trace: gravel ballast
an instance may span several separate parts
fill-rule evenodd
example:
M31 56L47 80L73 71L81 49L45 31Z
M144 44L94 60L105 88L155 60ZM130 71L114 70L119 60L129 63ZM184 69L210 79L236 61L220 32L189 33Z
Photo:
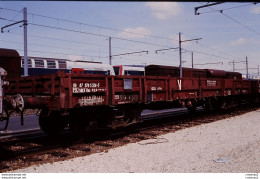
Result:
M108 153L98 153L65 161L34 166L9 172L28 173L46 173L63 173L76 172L85 173L93 172L97 173L108 172L133 172L137 173L144 172L158 172L183 173L190 172L195 173L199 172L206 173L216 172L237 173L260 173L260 110L258 110L238 116L185 129L159 136L155 139L144 140L137 143L133 143L120 147L108 150Z

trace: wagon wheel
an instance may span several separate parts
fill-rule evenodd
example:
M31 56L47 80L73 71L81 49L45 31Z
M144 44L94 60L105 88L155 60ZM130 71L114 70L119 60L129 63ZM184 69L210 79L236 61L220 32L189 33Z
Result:
M215 99L213 97L212 102L212 107L215 109L220 109L221 107L221 103L222 105L221 100Z
M0 118L0 131L5 131L7 128L8 127L10 114L7 112L9 111L3 110L3 113L1 117Z
M70 120L69 125L70 123L70 128L75 136L79 138L85 138L87 137L90 130L90 127L88 117L89 119L91 115L87 115L85 111L84 113L84 109L75 109L71 112L70 116Z
M39 123L41 130L42 130L49 135L56 135L60 133L65 127L67 122L64 117L62 117L59 111L50 111L46 108L43 108L41 112L40 111L39 119Z
M205 111L209 111L212 107L212 104L210 99L206 99L204 102L203 107Z
M102 126L104 127L101 129L105 129L106 123L103 119L104 124L102 124L102 119L107 118L108 118L109 114L109 113L106 109L100 110L96 108L90 108L86 109L82 108L77 108L79 109L73 109L70 114L69 125L70 123L70 128L74 135L79 138L83 138L88 140L92 140L101 132L100 130Z

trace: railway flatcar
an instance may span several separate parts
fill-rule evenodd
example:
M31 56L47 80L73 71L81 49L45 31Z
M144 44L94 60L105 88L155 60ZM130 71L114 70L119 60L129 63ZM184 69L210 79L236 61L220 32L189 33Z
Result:
M113 66L115 73L115 75L125 75L140 76L144 76L145 74L145 70L143 66L139 66L123 65L119 65L117 66Z
M182 79L178 75L178 69L175 67L161 67L156 70L145 76L117 75L94 75L74 73L61 73L23 77L11 78L7 82L3 81L6 74L5 70L1 70L0 79L2 86L0 105L0 121L8 121L11 111L21 112L21 122L24 110L33 108L40 109L39 119L39 123L42 130L51 135L59 133L65 126L69 125L72 131L77 135L83 135L88 131L107 128L114 129L122 128L138 122L142 122L141 114L142 110L151 108L156 109L166 108L185 107L193 111L199 106L204 107L206 111L211 108L222 108L224 109L236 106L245 100L249 102L259 102L260 96L260 81L256 80L246 80L240 79L241 74L237 73L228 73L224 71L204 69L188 69ZM168 68L170 75L164 73Z

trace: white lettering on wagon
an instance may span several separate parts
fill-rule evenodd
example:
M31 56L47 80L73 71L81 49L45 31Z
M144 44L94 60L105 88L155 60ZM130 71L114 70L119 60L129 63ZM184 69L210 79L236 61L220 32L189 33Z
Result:
M180 91L181 89L181 79L178 79L177 81L179 89Z
M97 92L104 92L107 90L104 88L100 88L100 83L73 83L72 86L73 86L72 91L74 93L82 93Z
M81 99L78 99L78 104L79 102L80 106L85 106L94 105L103 104L104 100L102 97L103 96L84 96L86 97L82 97Z
M151 90L154 91L156 90L156 87L151 87Z
M217 81L215 80L207 80L207 86L217 86Z
M88 87L93 88L100 87L100 83L82 83L76 84L78 83L73 83L73 88L80 87L80 88L83 87Z
M118 100L119 99L119 95L115 95L115 100Z

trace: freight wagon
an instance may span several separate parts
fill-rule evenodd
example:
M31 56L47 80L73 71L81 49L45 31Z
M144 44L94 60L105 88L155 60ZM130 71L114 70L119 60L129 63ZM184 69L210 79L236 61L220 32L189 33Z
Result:
M57 134L68 124L74 133L81 135L90 130L107 128L118 129L142 121L141 116L142 109L150 108L157 109L183 106L192 111L198 106L203 106L206 110L212 107L217 108L227 108L235 106L239 104L241 100L246 100L257 103L259 99L260 85L259 81L237 79L223 77L223 74L219 73L220 77L214 76L210 77L185 77L181 78L168 75L160 76L127 76L105 75L71 74L60 72L61 73L36 76L13 78L8 79L9 85L3 85L3 111L15 111L23 113L24 109L29 108L37 108L42 110L39 116L39 123L43 131L49 134Z

